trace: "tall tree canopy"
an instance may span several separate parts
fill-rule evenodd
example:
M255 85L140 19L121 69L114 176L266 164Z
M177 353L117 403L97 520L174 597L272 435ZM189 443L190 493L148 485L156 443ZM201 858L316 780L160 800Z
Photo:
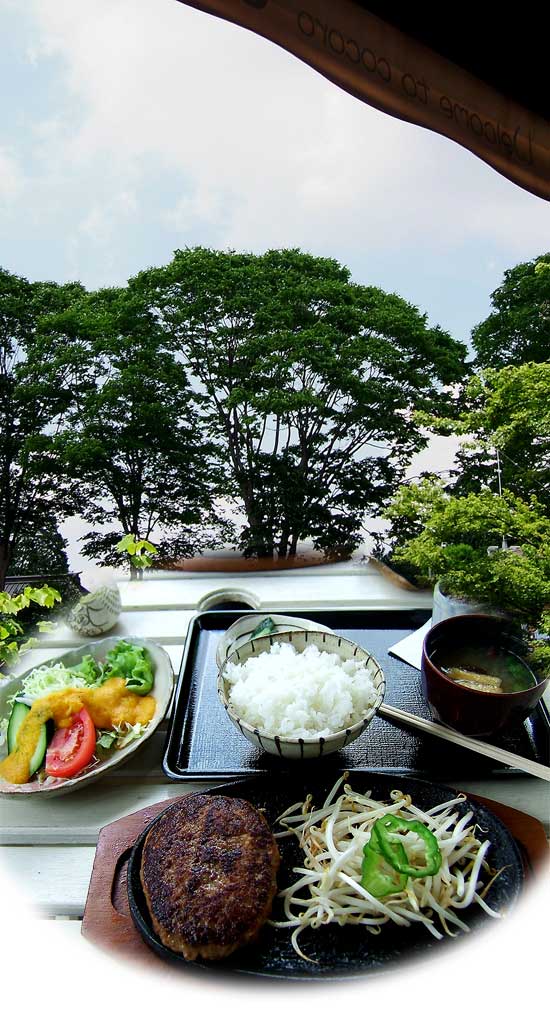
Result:
M114 548L125 533L147 541L155 534L155 544L163 557L184 556L196 551L205 543L219 541L223 520L215 505L222 475L214 460L215 450L203 434L184 366L166 349L164 333L136 291L131 294L124 288L109 288L87 295L51 322L69 346L76 341L87 346L96 386L84 389L67 419L57 445L67 470L79 492L86 521L99 527L86 535L83 553L103 563L118 563L122 558Z
M249 555L293 555L300 539L313 538L315 547L330 553L349 551L359 543L364 516L375 513L394 489L411 457L426 441L411 415L414 408L429 410L446 399L441 387L461 379L466 349L438 327L429 328L425 316L398 296L350 282L349 271L332 259L319 258L294 250L270 251L261 256L196 248L176 252L170 265L139 274L130 284L131 292L145 295L167 338L192 375L203 422L227 457L228 490L245 512L247 523L240 537L241 546Z
M500 368L508 364L519 364L530 361L543 362L550 359L550 252L528 262L522 263L505 272L503 284L491 295L493 312L473 330L472 339L479 365Z
M46 313L63 309L83 293L84 289L78 284L31 283L25 279L0 268L0 591L11 559L16 557L18 544L23 534L32 532L43 523L59 521L66 515L69 508L67 491L59 472L55 451L55 437L64 416L74 399L75 390L82 382L82 373L79 368L79 351L75 348L69 358L66 350L43 332L42 324Z
M496 491L498 469L501 485L527 500L533 493L550 514L550 363L527 363L519 366L511 365L497 371L488 370L481 376L474 376L467 390L467 408L460 417L459 428L471 437L459 460L455 488L457 492L478 491L484 484Z

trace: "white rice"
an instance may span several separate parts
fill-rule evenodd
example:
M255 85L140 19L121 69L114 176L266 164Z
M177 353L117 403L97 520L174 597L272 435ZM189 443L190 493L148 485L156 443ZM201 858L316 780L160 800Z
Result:
M243 664L227 664L224 675L228 682L228 698L231 709L238 717L267 734L288 738L309 738L328 735L360 721L375 703L377 695L372 679L373 669L370 664L356 659L342 660L337 654L321 651L314 645L309 645L299 654L290 643L274 643L268 652L250 658Z

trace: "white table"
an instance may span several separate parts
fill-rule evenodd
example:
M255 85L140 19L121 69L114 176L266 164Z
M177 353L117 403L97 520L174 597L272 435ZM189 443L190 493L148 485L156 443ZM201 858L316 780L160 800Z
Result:
M132 760L101 781L78 792L46 801L0 798L0 880L19 890L42 918L53 920L79 938L80 925L75 923L82 918L99 830L115 819L184 791L205 789L207 784L176 784L167 780L162 771L161 761L166 729L166 721ZM373 564L346 564L297 570L240 575L216 574L157 574L141 582L120 582L123 612L115 633L147 637L165 646L177 674L188 624L198 610L212 602L216 592L231 592L233 597L247 598L254 607L283 611L338 607L377 609L429 608L431 600L426 593L409 590ZM455 776L451 785L499 801L536 817L550 830L550 784L526 775L512 775L474 781ZM71 631L65 627L43 637L40 647L27 654L25 668L84 642Z

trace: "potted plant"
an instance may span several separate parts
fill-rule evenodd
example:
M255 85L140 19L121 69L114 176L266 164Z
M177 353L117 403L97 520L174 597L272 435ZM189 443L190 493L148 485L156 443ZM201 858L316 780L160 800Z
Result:
M399 490L386 515L392 522L392 533L399 538L393 549L392 562L421 584L436 585L435 606L441 620L447 615L480 611L508 615L522 627L532 649L538 648L539 667L546 661L544 634L549 631L550 614L545 611L550 602L550 521L534 497L528 502L506 490L500 496L487 489L463 497L447 494L442 482L432 476L415 485L406 486Z

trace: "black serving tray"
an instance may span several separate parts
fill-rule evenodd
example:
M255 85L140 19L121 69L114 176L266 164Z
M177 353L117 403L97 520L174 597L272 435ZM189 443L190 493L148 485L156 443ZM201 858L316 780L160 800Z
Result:
M196 616L190 624L177 684L172 715L163 758L163 770L173 780L212 781L247 777L269 772L319 771L324 769L408 774L427 779L436 775L439 780L481 778L499 774L514 774L517 770L493 762L489 759L426 734L394 724L377 715L359 738L336 754L306 762L281 759L263 752L244 738L231 723L217 695L216 647L221 636L234 621L245 614L241 611L210 611ZM381 665L386 679L386 703L430 720L430 711L421 689L420 671L387 652L390 647L423 625L431 615L425 610L374 611L337 609L306 612L289 610L289 614L323 624L367 649ZM526 723L494 743L535 762L550 766L550 715L542 700Z

